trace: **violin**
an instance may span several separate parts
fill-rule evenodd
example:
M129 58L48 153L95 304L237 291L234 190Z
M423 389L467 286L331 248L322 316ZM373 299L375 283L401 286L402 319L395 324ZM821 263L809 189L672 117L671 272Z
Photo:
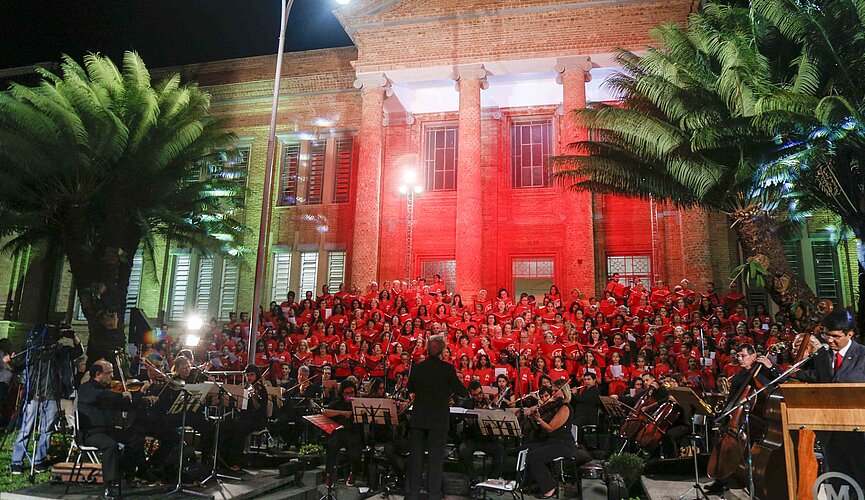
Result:
M113 392L120 393L128 391L129 392L140 392L146 383L136 379L132 379L124 381L111 380L110 384L110 388Z

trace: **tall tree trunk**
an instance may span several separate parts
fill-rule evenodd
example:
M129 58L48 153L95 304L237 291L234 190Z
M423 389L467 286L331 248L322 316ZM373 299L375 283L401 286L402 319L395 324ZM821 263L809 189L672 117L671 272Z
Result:
M756 216L741 220L736 226L738 236L741 242L746 259L754 260L764 265L768 273L766 280L766 290L774 302L784 311L790 313L796 304L803 301L812 305L816 305L817 297L801 276L795 275L790 269L778 231L780 226L775 218L765 214L760 214Z
M858 293L857 308L857 325L860 338L865 334L865 294L862 293L865 292L865 242L861 237L857 236L856 242L857 246ZM865 231L865 229L857 230L857 234L862 234L861 231Z

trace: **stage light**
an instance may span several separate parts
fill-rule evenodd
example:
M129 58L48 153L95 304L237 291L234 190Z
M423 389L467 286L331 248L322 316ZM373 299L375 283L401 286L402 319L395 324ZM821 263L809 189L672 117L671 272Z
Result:
M182 341L184 347L197 347L200 343L201 340L199 336L191 334L183 336Z
M336 0L336 4L337 3L341 5L347 5L352 1L350 0Z
M402 194L406 194L408 190L407 187L408 186L402 185L400 187L399 185L398 191Z
M420 194L423 190L422 186L420 185L415 185L414 188L414 192L418 194Z
M196 331L200 330L203 326L203 321L200 316L194 315L187 318L187 329L190 331Z

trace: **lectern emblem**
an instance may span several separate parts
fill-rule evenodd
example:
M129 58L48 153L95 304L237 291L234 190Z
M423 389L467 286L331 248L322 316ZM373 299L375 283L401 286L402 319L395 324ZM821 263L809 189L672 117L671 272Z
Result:
M817 500L865 500L862 488L854 479L845 474L837 472L829 472L823 474L816 478L812 491L813 498ZM855 497L851 496L851 492L855 493ZM829 482L830 479L835 479L836 481Z

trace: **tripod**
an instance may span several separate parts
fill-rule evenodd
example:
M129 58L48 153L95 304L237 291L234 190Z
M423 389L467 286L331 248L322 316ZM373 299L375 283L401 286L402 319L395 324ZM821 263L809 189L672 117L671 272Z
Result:
M218 390L218 406L221 410L221 415L214 418L215 422L215 435L212 462L212 467L211 474L200 483L202 486L211 480L215 480L219 484L223 483L219 479L226 479L236 481L240 481L241 478L222 474L221 475L218 471L219 430L221 421L225 419L225 405L222 404L224 400L236 403L236 398L223 388L222 384L217 384Z
M695 482L691 488L679 497L679 500L683 500L685 498L693 491L696 500L702 499L709 500L708 494L704 490L700 484L699 479L699 472L697 446L697 441L702 437L697 434L696 426L697 414L692 414L692 432L689 438L691 442L694 465Z

